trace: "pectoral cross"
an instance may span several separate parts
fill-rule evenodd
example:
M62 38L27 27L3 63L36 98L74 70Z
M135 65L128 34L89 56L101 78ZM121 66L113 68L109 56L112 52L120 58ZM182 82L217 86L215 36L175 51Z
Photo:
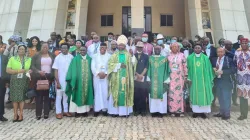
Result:
M122 86L122 91L124 91L125 90L126 78L124 77L123 76L121 80Z

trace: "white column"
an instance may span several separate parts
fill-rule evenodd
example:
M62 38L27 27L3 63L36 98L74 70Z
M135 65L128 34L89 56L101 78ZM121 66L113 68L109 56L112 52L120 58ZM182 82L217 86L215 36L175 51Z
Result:
M210 7L211 11L211 15L213 23L212 27L213 27L215 39L216 38L217 43L218 39L223 37L224 38L233 41L233 42L237 41L237 36L239 35L243 35L246 37L250 37L249 30L246 13L245 8L243 2L243 0L217 0L219 1L210 0L211 5Z
M190 24L190 27L192 39L194 39L195 35L205 36L204 35L204 31L202 25L202 20L201 9L201 5L200 0L188 0L188 8Z
M67 4L68 0L34 0L33 6L32 9L31 18L28 33L28 37L36 36L40 37L41 40L46 41L50 38L50 33L56 31L58 31L58 33L62 34L66 23L65 21L66 17L66 2Z
M88 6L89 0L77 0L76 15L75 31L74 32L76 36L76 37L80 39L80 38L83 34L84 37L86 34L87 21L88 11Z
M27 31L28 29L31 12L32 4L33 4L33 0L0 0L0 33L3 37L5 43L11 35L16 34L21 35L24 41L27 35Z
M247 19L249 31L250 29L250 0L244 0L245 11Z
M132 26L131 24L132 28L132 33L136 32L138 34L136 35L141 35L144 31L144 0L131 0L131 18Z

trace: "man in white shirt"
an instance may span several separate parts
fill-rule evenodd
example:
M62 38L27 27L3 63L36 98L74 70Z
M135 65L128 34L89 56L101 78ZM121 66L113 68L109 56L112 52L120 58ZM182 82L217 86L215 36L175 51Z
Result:
M160 55L166 57L170 54L171 50L170 51L170 46L166 44L164 44L164 36L162 34L158 34L157 37L157 43L160 47L161 45L161 51Z
M65 93L66 85L66 77L68 70L70 64L73 58L73 56L72 55L68 53L69 48L70 48L69 44L65 43L64 42L61 46L61 53L56 57L52 68L55 69L55 76L57 88L56 101L56 118L58 119L62 119L63 116L71 117L72 116L68 111L68 104L67 99L68 101L68 97ZM64 113L62 115L62 107L61 103L63 99L63 109Z
M87 52L87 53L92 59L93 55L100 53L100 42L101 44L100 39L98 35L94 35L93 37L93 41L92 45L89 46Z
M94 117L97 117L100 111L102 111L104 116L107 116L108 102L108 79L107 77L108 63L110 56L110 54L106 53L107 48L107 44L105 43L101 43L100 48L100 53L94 55L92 59L91 65L91 69L93 74L94 92L95 99L94 102Z

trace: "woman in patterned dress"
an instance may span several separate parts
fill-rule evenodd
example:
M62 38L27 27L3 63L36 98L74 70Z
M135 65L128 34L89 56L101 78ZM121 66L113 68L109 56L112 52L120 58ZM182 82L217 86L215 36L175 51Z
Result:
M187 77L187 68L186 59L183 53L180 53L180 47L178 43L173 43L171 46L171 53L168 57L169 64L170 70L170 84L168 96L168 104L170 113L179 118L180 114L184 113L184 102L183 91L184 83Z
M243 38L240 40L241 46L235 53L235 57L234 59L237 64L237 91L238 95L240 98L240 110L241 114L238 120L242 120L247 119L248 111L248 100L250 96L250 51L248 45L248 40L247 38Z
M11 74L10 87L10 99L13 103L14 111L14 118L13 122L21 122L23 119L23 112L24 102L26 98L26 96L25 94L27 91L29 83L29 79L26 75L27 71L28 73L31 65L31 58L29 58L25 56L25 52L27 51L27 47L24 45L19 45L17 51L18 49L18 55L11 57L8 62L7 69L7 73ZM18 108L20 112L18 115Z

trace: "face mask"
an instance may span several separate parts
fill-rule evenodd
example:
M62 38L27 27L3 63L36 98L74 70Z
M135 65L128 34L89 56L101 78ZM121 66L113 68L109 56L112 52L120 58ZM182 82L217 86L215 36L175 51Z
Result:
M115 49L117 48L112 48L113 51L117 50Z
M168 39L167 44L170 44L172 42L169 40Z
M198 38L195 38L194 41L198 41Z
M112 41L113 39L112 38L108 38L108 41Z
M249 48L250 46L250 41L248 44Z
M148 38L144 37L142 38L142 42L147 42L148 40Z
M178 41L174 40L171 40L171 43L176 43Z
M159 40L157 41L158 45L162 45L163 44L163 40Z

